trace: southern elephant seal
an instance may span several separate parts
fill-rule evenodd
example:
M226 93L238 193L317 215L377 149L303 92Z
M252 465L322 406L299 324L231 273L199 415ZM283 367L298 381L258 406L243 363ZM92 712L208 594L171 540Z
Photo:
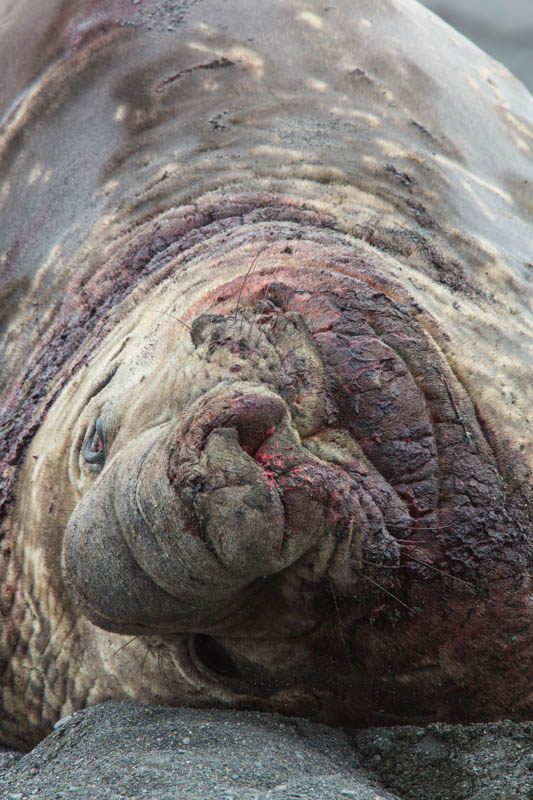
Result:
M531 512L533 101L506 70L411 0L257 1L126 2L122 0L48 0L29 28L27 2L5 3L0 46L9 78L2 87L1 185L2 565L1 735L4 742L27 747L45 735L61 714L108 699L253 708L303 715L334 723L533 717L532 540Z

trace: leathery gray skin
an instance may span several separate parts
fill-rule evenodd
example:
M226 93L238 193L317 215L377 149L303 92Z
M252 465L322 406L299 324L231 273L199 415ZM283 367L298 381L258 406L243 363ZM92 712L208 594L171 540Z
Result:
M35 15L28 0L3 4L0 30L2 129L0 143L1 382L1 737L6 743L29 748L72 710L112 698L197 706L214 705L280 711L336 724L533 717L533 653L531 568L533 102L523 86L502 67L411 0L302 1L201 0L178 3L45 0Z

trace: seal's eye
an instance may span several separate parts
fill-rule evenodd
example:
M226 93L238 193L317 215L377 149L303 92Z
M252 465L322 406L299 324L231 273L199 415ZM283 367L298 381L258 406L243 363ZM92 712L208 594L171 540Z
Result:
M97 418L94 431L91 437L85 443L83 451L83 457L89 464L102 465L105 461L106 456L105 447L104 436L101 418Z

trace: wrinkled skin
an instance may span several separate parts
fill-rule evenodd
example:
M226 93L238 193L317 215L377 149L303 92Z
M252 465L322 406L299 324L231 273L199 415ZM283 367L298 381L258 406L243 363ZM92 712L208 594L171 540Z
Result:
M338 3L334 14L313 3L292 11L280 2L255 20L242 12L242 0L177 4L173 17L168 5L76 2L69 11L49 0L49 30L25 31L22 17L11 11L11 33L31 42L1 99L6 110L2 149L7 220L2 297L9 303L2 319L2 622L1 734L4 741L27 747L46 734L60 715L109 698L270 710L341 723L532 718L531 457L531 207L522 185L531 172L533 103L512 77L411 2ZM406 30L424 30L416 65L402 51ZM506 169L505 180L490 153L496 142ZM267 60L274 46L292 62L291 76L279 55ZM22 203L28 203L35 228L28 233ZM471 88L487 74L494 89ZM21 74L31 89L17 98ZM429 42L444 41L438 60ZM49 41L45 64L39 36Z

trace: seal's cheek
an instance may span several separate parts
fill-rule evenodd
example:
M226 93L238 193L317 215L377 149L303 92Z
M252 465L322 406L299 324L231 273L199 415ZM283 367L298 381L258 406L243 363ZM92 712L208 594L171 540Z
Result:
M287 413L282 401L270 393L256 394L239 391L238 396L208 397L194 407L178 426L162 425L146 432L116 454L75 509L68 524L63 547L63 575L77 605L97 625L120 632L185 631L218 620L222 604L227 614L246 601L246 589L257 577L279 570L300 553L292 547L282 556L280 551L284 533L284 513L278 494L272 488L263 467L251 455Z
M63 577L76 605L92 622L106 629L123 633L186 630L189 624L198 622L196 608L202 606L202 596L210 591L214 602L223 595L230 595L235 586L201 540L187 533L182 504L169 484L165 469L157 468L156 463L168 461L168 426L161 426L137 439L113 459L76 507L68 523L63 543L62 558ZM169 584L175 588L173 594L166 591Z
M62 571L65 582L75 603L86 616L98 626L120 633L135 633L176 618L184 611L183 605L158 587L139 567L119 532L107 481L100 481L79 503L70 519L63 542L62 561Z

